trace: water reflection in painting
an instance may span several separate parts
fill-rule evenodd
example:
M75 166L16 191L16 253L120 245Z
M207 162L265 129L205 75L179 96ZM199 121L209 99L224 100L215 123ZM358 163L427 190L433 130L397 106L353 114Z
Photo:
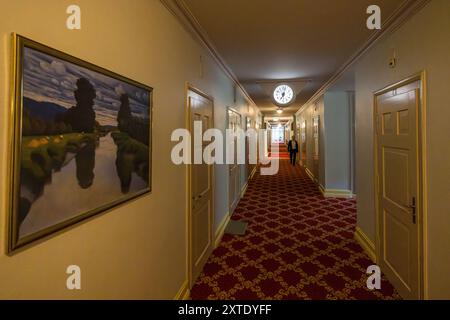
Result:
M20 191L16 225L18 238L26 237L84 214L120 201L150 189L150 155L151 89L91 69L86 66L70 62L61 55L57 57L49 53L24 46L23 51L23 82L22 139L20 159Z

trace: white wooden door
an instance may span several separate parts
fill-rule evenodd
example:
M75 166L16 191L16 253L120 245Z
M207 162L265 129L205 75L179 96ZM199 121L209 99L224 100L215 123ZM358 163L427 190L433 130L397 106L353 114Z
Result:
M314 138L313 145L313 174L316 181L319 181L319 176L320 172L319 171L320 155L320 143L319 139L320 131L320 116L315 116L313 119L313 140Z
M251 157L250 158L251 147L252 149L251 141L248 136L247 138L246 136L246 163L247 179L249 180L251 176L255 169L256 165L255 163L250 163ZM256 130L256 122L250 118L247 118L247 130Z
M241 166L237 164L237 140L235 137L234 144L234 163L229 165L229 214L232 215L238 204L240 199L240 176L241 172L240 170ZM228 129L233 130L235 133L237 130L242 128L241 115L230 108L228 111Z
M214 193L213 166L205 164L203 160L201 164L195 164L191 165L190 174L190 202L191 206L189 223L190 227L190 258L190 285L192 286L202 270L213 249L213 243ZM188 100L190 113L191 131L193 137L194 120L202 123L203 132L213 127L213 102L209 97L192 90L188 90ZM198 141L192 141L192 147L193 155L197 152L203 154L203 150L208 144L208 142Z
M418 226L420 215L418 203L418 175L419 169L418 152L418 109L420 101L420 82L416 82L407 86L395 89L377 97L377 135L378 193L379 223L378 228L380 243L380 265L383 271L404 299L420 299L419 246L419 231Z
M301 136L299 142L300 140L300 162L302 166L306 167L307 165L307 140L306 133L307 125L306 120L302 120L300 128Z

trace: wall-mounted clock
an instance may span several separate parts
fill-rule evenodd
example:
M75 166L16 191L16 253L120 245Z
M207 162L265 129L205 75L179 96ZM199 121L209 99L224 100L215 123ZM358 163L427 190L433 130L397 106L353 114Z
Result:
M289 85L285 84L281 84L275 88L273 94L273 98L276 104L281 106L285 106L288 105L294 101L295 95L293 90Z

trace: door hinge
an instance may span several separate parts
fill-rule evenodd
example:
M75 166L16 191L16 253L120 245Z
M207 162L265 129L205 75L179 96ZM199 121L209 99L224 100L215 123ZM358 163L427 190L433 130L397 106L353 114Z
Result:
M408 206L412 211L412 216L413 224L416 224L416 197L412 197L412 204L409 206Z
M378 115L376 115L376 129L375 131L377 135L379 134L380 130L380 116Z

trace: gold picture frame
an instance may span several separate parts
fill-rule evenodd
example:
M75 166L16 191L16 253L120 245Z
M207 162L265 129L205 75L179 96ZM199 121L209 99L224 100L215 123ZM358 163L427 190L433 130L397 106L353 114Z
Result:
M152 144L153 88L22 36L13 33L11 121L14 130L11 134L10 178L8 228L8 254L32 243L141 196L152 193ZM62 205L68 205L67 210L61 210Z

